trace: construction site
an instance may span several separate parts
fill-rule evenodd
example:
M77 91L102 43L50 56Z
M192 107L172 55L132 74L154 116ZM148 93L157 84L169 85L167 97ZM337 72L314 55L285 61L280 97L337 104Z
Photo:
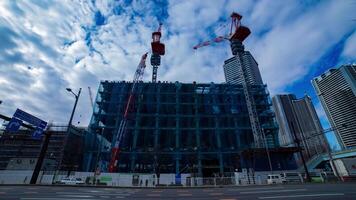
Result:
M146 66L147 53L142 56L132 81L101 81L96 97L93 103L94 107L87 137L83 161L83 171L119 173L135 173L154 174L158 177L162 174L172 174L179 177L183 173L195 177L206 177L227 176L233 172L255 171L291 170L297 168L292 154L299 150L292 148L280 147L278 140L278 126L275 120L275 116L271 108L271 101L267 87L263 82L256 62L250 52L245 51L243 42L251 33L250 29L240 24L242 16L236 13L231 13L230 34L197 44L192 48L196 51L213 43L230 42L232 57L226 60L223 66L226 80L224 84L206 83L200 83L162 82L158 81L157 72L161 62L161 58L165 53L165 45L160 41L162 23L156 32L152 33L152 52L150 60L153 69L151 82L143 82L142 79Z

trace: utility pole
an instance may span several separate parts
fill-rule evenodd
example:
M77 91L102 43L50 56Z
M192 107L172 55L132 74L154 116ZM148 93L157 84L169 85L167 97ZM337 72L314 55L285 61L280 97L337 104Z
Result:
M73 117L75 112L78 100L80 96L81 90L83 88L79 88L78 94L75 94L72 90L71 88L66 88L67 91L72 93L75 97L75 103L73 108L72 111L68 125L68 131L69 133L69 129L72 124Z
M67 132L65 137L65 141L63 147L62 157L60 162L62 162L64 156L65 156L64 154L65 148L67 144L69 135L70 133L70 129L72 125L72 122L73 118L80 95L82 88L79 88L79 90L77 94L74 93L71 88L66 88L67 91L72 93L75 97L75 103L73 107L72 111L68 125ZM68 174L67 174L69 177L71 170L68 170Z
M101 158L102 142L104 134L104 128L101 129L100 139L98 147L98 151L97 153L95 165L94 172L94 184L96 184L96 178L98 171L100 174L101 169L101 165L100 167L99 162Z
M62 155L60 156L55 174L54 174L52 182L54 181L61 165L62 165L62 162L64 155L65 148L67 143L70 131L70 127L72 126L72 122L73 118L75 112L79 97L80 97L81 89L83 88L79 88L79 90L77 94L74 93L71 88L66 88L67 91L71 93L75 96L75 103L73 107L72 111L68 125L64 141L63 148L61 153ZM70 169L68 172L68 177L70 174Z
M300 141L295 131L293 123L290 123L290 124L294 138L294 142L296 143L298 150L302 160L303 165L306 175L307 182L310 182L311 180L311 178L307 167L306 164L303 154L300 144Z
M49 130L49 128L48 128L44 135L44 139L41 148L40 153L37 160L34 171L33 172L30 182L30 184L36 184L38 178L43 162L45 158L49 143L50 138L52 134Z
M262 128L263 138L265 145L267 155L269 163L269 165L271 173L273 172L273 170L271 161L270 154L268 146L266 137L264 128Z

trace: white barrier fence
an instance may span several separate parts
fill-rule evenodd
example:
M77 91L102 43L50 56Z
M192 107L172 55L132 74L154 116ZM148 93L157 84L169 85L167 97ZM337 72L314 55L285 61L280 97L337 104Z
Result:
M183 186L187 187L206 186L246 185L258 185L267 184L267 178L272 172L249 172L246 170L243 172L235 172L232 177L213 177L209 178L195 177L190 174L181 174L178 177L174 174L160 174L160 178L158 179L156 174L141 174L119 173L103 173L95 176L93 172L71 172L69 176L81 179L86 185L103 185L110 186L133 187L145 187L168 186ZM31 179L32 174L32 170L0 170L0 184L29 184ZM37 184L57 184L64 178L68 177L68 172L64 171L56 172L41 171L37 180ZM302 175L295 172L273 171L273 174L285 174L284 178L285 182L302 183L303 179ZM326 182L321 175L320 175L322 182ZM314 176L318 178L318 175Z

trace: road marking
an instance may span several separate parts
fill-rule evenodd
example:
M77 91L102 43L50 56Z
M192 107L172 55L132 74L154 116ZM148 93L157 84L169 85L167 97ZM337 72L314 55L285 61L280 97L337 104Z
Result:
M268 187L252 188L244 188L228 189L228 191L250 191L259 190L263 190L278 189L283 189L285 188L281 186L277 186L275 187Z
M218 199L221 200L238 200L234 198L230 198L228 199Z
M146 196L154 197L158 197L162 195L160 194L146 194Z
M101 192L103 193L90 193L90 195L97 195L101 196L99 195L108 196L106 195L113 196L120 195L125 196L129 196L132 194L124 193L105 193ZM56 194L63 195L88 195L88 193L86 193L80 192L82 193L74 192L56 192Z
M192 196L192 194L188 193L183 193L179 194L176 195L180 196Z
M95 196L87 195L62 195L60 196L67 197L82 198L92 198Z
M220 196L224 194L222 193L209 193L209 195L214 196Z
M278 196L274 196L260 197L257 198L261 199L269 199L286 198L290 198L307 197L312 197L329 196L342 196L345 194L343 193L323 193L319 194L312 194L296 195L292 195Z
M308 189L286 189L284 190L273 190L257 191L252 191L244 192L240 192L240 194L251 194L266 193L272 193L279 192L277 193L282 192L294 192L301 191L305 191Z
M0 194L6 194L6 192L0 192Z
M158 193L162 192L162 190L154 190L150 192Z
M23 193L28 194L34 194L39 192L36 191L26 191Z
M182 193L190 192L187 190L177 190L177 192Z
M59 198L43 197L37 197L35 198L19 198L22 200L63 200L63 198ZM87 199L79 198L81 199L77 198L72 198L70 199L66 198L66 200L94 200L92 199Z

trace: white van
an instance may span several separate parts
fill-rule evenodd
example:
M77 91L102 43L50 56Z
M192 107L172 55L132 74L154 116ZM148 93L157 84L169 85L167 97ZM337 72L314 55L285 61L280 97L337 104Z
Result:
M270 174L269 176L268 174L267 180L267 184L280 184L284 183L284 181L283 177L279 174Z

